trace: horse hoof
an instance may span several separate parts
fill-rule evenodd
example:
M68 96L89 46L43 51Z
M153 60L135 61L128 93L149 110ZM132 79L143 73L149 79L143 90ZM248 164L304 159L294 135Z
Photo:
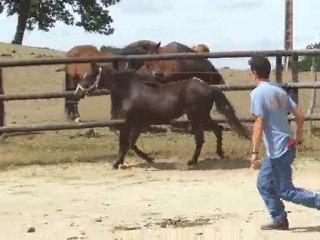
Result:
M191 161L188 161L187 165L188 163L188 166L196 165L197 163L197 161L193 160L189 160Z
M147 163L152 164L154 162L154 158L150 158L146 159Z
M224 159L225 158L225 154L223 152L221 153L218 152L217 154L220 159Z
M116 163L113 163L112 166L112 170L117 170L119 167L120 166Z

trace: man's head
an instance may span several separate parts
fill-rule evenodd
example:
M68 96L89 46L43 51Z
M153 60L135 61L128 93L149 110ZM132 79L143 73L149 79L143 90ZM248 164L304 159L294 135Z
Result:
M249 61L250 68L253 74L254 81L255 80L268 80L269 78L270 73L271 69L271 65L269 61L264 55L258 54L256 55L254 55Z

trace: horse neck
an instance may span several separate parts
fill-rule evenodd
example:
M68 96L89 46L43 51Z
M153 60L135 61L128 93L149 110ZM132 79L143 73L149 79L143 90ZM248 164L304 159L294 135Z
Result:
M103 73L102 72L101 80L102 80L100 85L102 88L104 87L114 93L119 97L122 99L124 99L129 95L132 82L130 78L130 75L126 72L124 73L119 73L108 75L103 75Z

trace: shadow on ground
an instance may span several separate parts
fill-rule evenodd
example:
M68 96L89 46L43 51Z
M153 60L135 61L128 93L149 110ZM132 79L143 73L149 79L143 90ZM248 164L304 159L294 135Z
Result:
M290 228L290 231L297 233L313 232L320 232L320 225L316 225L318 226L312 226L302 227L298 227Z
M134 168L151 168L157 170L223 170L240 169L249 167L249 161L245 159L241 158L228 158L220 159L206 158L203 160L199 160L198 164L193 166L187 166L187 160L183 161L180 159L176 159L176 161L169 159L157 159L151 164L146 163L141 160L143 162L134 163L130 163L123 168L129 169Z

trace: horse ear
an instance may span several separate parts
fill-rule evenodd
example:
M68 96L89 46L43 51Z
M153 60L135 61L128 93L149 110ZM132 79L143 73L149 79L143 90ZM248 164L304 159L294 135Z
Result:
M91 65L91 70L93 71L99 66L97 66L96 62L91 62L90 67Z
M161 44L161 41L160 41L156 44L156 48L159 48Z

